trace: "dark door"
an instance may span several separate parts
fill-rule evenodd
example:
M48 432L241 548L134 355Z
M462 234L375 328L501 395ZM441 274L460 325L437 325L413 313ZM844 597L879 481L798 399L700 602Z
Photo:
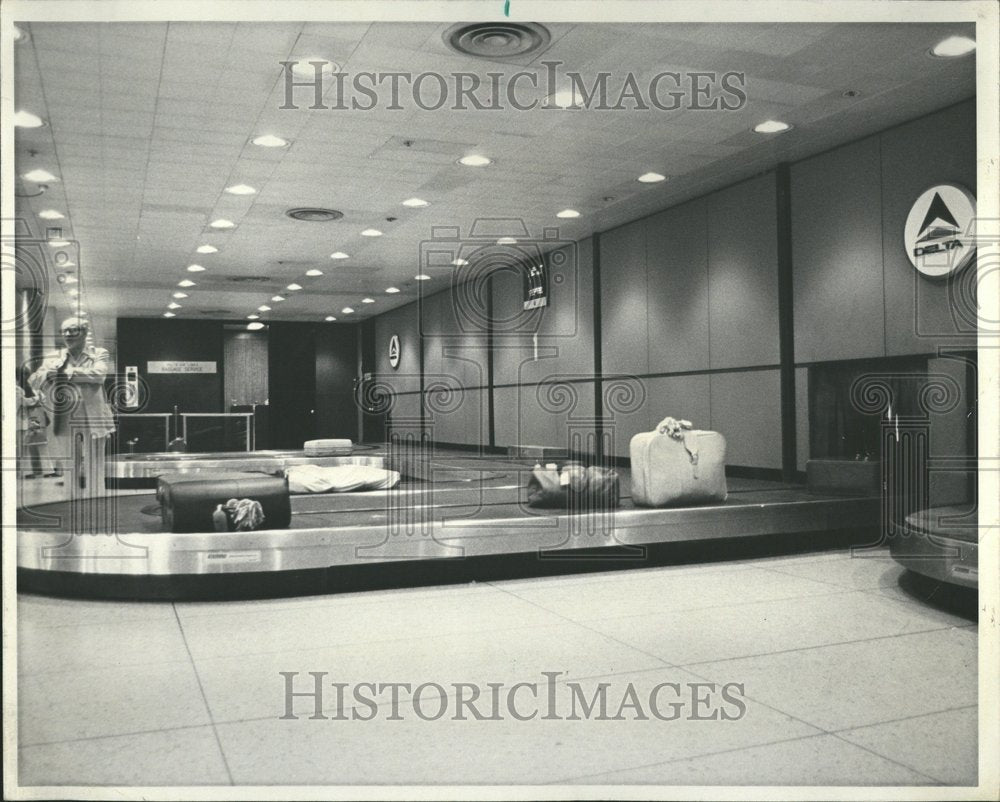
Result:
M358 410L354 397L354 390L357 373L357 325L337 325L318 327L315 331L315 346L316 436L322 438L348 438L355 442L359 440L358 423Z
M301 449L305 441L316 437L315 411L316 407L316 358L315 327L308 323L271 322L268 331L268 384L269 390L270 446L279 449Z

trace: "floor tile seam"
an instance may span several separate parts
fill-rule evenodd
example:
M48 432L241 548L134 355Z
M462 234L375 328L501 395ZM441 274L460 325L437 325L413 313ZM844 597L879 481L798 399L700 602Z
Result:
M777 745L818 738L828 735L825 731L789 738L782 738L709 752L672 758L665 760L626 768L569 777L553 781L548 784L555 784L565 782L573 782L577 780L623 771L632 771L663 766L686 761L736 753L760 747Z
M345 601L335 597L327 601L311 603L291 603L287 605L270 609L266 609L263 604L253 604L242 610L207 609L203 612L197 612L187 611L182 608L178 611L181 618L195 618L231 616L244 616L250 613L281 613L292 610L311 609L326 609L332 607L352 605L355 600ZM433 594L424 594L411 600L400 597L371 598L357 599L357 603L361 605L382 604L393 602L405 602L433 598ZM479 591L468 589L447 593L442 592L441 597L454 598L455 596L482 595ZM487 583L481 582L476 585L486 585Z
M581 628L620 645L663 663L665 667L673 667L672 663L666 661L661 657L626 643L620 639L602 632L589 625L584 622L574 620L562 614L549 609L540 604L529 599L525 599L511 592L501 588L502 591L536 607L560 618L572 626Z
M201 655L192 659L203 661L232 659L238 657L255 657L291 653L306 653L353 646L358 647L380 644L390 644L411 641L424 641L441 638L479 634L502 633L520 630L553 629L562 629L565 625L561 622L531 624L519 623L506 626L452 631L420 636L413 636L375 640L359 640L343 641L310 648L281 649L255 652L241 652L224 655L210 656ZM569 623L576 623L543 608L539 608Z
M890 724L953 712L969 710L978 710L978 704L972 704L970 705L963 705L946 707L939 710L929 711L867 724L836 728L826 730L831 734L840 735L861 730L873 728Z
M856 743L842 737L837 733L830 732L830 735L845 743L862 750L868 753L928 779L932 783L936 785L945 785L944 781L929 775L913 766L906 764L895 758L889 757L874 750L864 745Z
M935 632L946 631L958 628L948 625L944 625L924 629L914 630L909 632L875 636L812 646L799 647L758 654L737 657L703 660L674 664L679 668L687 668L694 666L766 657L782 654L788 654L854 644L872 642L897 638L905 638Z
M168 726L143 730L131 730L127 732L115 733L40 741L18 742L18 750L42 747L111 739L115 738L130 737L153 734L199 729L209 729L212 725L208 722L203 723Z
M623 616L606 616L601 618L585 619L591 621L609 620L615 618L642 617L646 615L680 613L711 609L723 609L729 607L741 607L749 604L768 603L784 601L791 601L806 598L822 598L856 592L856 589L839 586L829 586L836 589L819 593L798 594L789 596L782 596L754 601L746 601L737 603L719 604L702 604L692 607L666 608L654 608L645 613ZM565 617L564 615L541 605L541 604L509 591L523 601L530 602L549 612ZM567 619L577 623L577 619Z
M647 673L659 672L674 667L662 665L639 669L624 669L618 671L570 677L555 680L556 684L582 683L597 680L613 679L617 677L628 676ZM214 718L218 725L228 725L260 722L270 720L281 720L281 716L269 715L234 718ZM502 682L505 686L524 681L524 677L509 677ZM323 706L320 712L324 713L338 710L333 704ZM450 700L459 696L457 691L444 694L444 698ZM345 711L351 711L360 705L350 704L338 709ZM379 709L391 706L391 700L375 705ZM310 715L297 715L295 720L308 720ZM454 687L455 682L437 683L445 687ZM401 701L412 701L412 695L406 699ZM344 720L342 719L332 719L327 715L326 720ZM445 720L456 720L451 717Z
M189 664L194 674L203 705L211 726L211 730L214 738L230 785L235 785L235 781L213 717L212 711L195 661L190 649L182 623L175 604L170 603L189 659Z

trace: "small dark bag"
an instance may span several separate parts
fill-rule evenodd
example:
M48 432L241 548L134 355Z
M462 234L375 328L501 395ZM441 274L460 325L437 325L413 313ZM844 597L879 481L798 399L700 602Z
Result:
M619 477L615 470L594 466L585 468L581 463L567 462L561 468L536 466L529 478L527 489L528 505L535 508L563 509L573 512L580 512L617 507L619 503Z

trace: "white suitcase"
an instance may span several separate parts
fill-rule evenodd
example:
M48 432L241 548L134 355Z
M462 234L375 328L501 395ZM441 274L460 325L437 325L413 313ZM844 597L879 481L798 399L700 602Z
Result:
M656 431L637 434L630 440L631 478L631 498L636 505L660 507L725 500L727 496L725 469L726 441L719 432L692 429L689 422L666 418L657 427Z
M304 442L304 451L307 456L327 456L349 454L353 451L353 442L349 439L317 439Z

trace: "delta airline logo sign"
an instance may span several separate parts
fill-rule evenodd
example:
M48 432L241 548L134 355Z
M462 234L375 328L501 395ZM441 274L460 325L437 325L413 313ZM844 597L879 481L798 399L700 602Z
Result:
M400 341L398 335L393 334L390 338L388 352L389 365L394 369L397 369L400 361Z
M975 253L974 235L975 197L963 187L955 184L942 184L930 188L920 195L912 207L906 221L904 233L905 245L910 262L922 275L932 278L942 278L955 274L971 262Z

